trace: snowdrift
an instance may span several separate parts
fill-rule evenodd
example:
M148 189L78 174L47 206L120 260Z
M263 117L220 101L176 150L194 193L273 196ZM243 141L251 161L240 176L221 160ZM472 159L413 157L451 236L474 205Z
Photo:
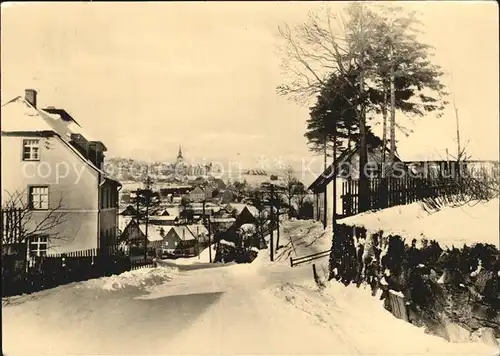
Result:
M284 283L274 290L274 295L303 312L303 317L311 320L318 325L331 330L334 335L341 335L343 343L351 345L355 348L356 353L360 355L470 355L493 355L497 348L480 343L467 342L457 343L451 343L439 337L427 334L423 328L419 328L396 318L381 305L381 301L371 296L368 290L351 286L347 287L337 282L328 282L325 289L319 290L314 283L306 284L300 284Z
M115 291L127 289L144 290L167 282L172 280L177 272L177 269L170 267L164 267L160 268L146 268L128 271L118 275L91 280L84 282L84 286L88 288L99 288L108 291Z
M210 252L209 247L206 248L200 252L199 256L184 258L170 259L165 261L168 261L173 263L171 264L182 265L189 265L202 263L203 264L209 263ZM216 252L216 244L212 244L211 248L211 252L212 260L214 259Z
M426 212L420 203L414 203L409 205L393 207L377 211L364 213L339 220L339 223L364 227L371 232L382 230L386 234L394 234L399 235L409 240L425 238L435 240L443 247L457 247L482 242L498 246L500 233L498 229L499 221L499 199L495 198L488 202L471 204L460 207L445 207L433 213Z

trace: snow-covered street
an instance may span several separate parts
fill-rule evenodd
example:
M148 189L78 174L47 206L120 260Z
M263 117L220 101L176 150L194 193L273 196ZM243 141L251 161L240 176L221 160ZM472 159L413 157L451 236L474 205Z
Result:
M173 267L171 262L154 269L142 269L116 276L68 285L26 296L4 300L3 317L3 350L5 355L66 354L124 354L219 354L308 354L351 355L355 354L400 355L492 355L494 349L481 343L452 344L440 338L424 334L422 330L393 317L368 290L331 283L322 292L314 285L310 264L290 268L287 255L295 250L298 256L327 249L332 236L327 232L323 234L320 226L309 222L287 222L281 237L284 246L276 262L270 264L268 251L263 250L252 264L219 266L215 267L179 261L179 268ZM315 261L322 276L325 259Z

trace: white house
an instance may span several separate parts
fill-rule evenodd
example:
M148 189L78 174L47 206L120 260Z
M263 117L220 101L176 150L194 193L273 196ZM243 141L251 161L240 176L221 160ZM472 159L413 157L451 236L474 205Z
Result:
M1 149L2 153L1 168L2 206L8 203L13 194L20 198L19 203L28 208L32 212L28 227L35 230L36 236L29 242L32 255L67 252L96 248L103 248L116 243L118 218L118 193L121 187L120 183L109 178L102 169L106 148L103 143L90 137L76 120L65 110L52 107L41 109L37 106L37 91L26 88L25 97L19 96L1 106ZM47 229L35 229L40 222L57 216L57 223L53 224Z

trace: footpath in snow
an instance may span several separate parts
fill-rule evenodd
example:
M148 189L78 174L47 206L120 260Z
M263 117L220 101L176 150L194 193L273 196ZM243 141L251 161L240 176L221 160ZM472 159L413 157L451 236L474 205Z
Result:
M304 355L323 354L334 355L493 355L494 348L478 343L452 344L440 338L424 334L423 330L394 318L369 291L331 283L321 292L312 281L311 265L306 265L290 268L288 258L324 250L331 242L331 232L324 233L318 224L301 221L292 221L284 223L281 240L285 248L278 251L277 261L269 263L269 251L263 249L252 264L220 266L215 268L185 268L191 264L184 261L175 266L138 270L111 277L73 284L10 300L3 310L3 350L6 355L68 354L163 355L215 355L255 354ZM315 261L320 268L328 262L324 259Z

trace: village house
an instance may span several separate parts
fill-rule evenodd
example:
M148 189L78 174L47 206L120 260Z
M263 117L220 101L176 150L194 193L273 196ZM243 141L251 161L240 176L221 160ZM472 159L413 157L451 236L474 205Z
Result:
M137 211L134 206L130 205L128 205L118 213L120 214L118 215L127 216L137 216Z
M191 202L201 202L205 200L205 192L200 187L196 187L190 192L188 196Z
M168 215L158 216L154 215L149 217L149 223L153 225L173 226L178 224L179 222L179 216L172 216Z
M221 202L224 204L227 204L235 201L235 194L233 190L229 189L228 189L224 191L221 198Z
M164 234L164 230L160 227L152 225L148 225L146 230L146 226L144 223L138 224L134 218L129 220L123 221L126 225L123 229L119 238L120 242L124 243L130 255L131 260L139 260L144 258L146 238L146 232L147 230L147 246L148 254L152 257L155 252L158 256L161 251L163 238Z
M166 185L168 186L163 186L159 188L160 196L163 198L168 198L168 199L171 203L175 198L179 198L189 193L193 188L192 186L188 185Z
M352 148L345 150L338 158L335 167L333 163L307 188L314 193L314 198L313 202L314 208L313 214L314 220L322 222L325 228L332 225L333 219L333 199L336 199L336 214L339 218L343 216L343 205L342 194L343 184L349 180L354 180L359 178L359 156L360 150L358 145ZM379 177L381 164L383 160L382 155L382 145L368 145L368 161L366 171L371 177ZM336 197L333 197L333 185L336 184ZM389 157L389 151L386 147L386 157ZM400 158L396 157L397 162L401 162Z
M251 205L239 203L234 203L226 205L225 210L227 211L231 211L231 215L236 219L230 228L233 230L239 229L242 225L249 224L255 224L259 215L259 210L255 207Z
M203 225L201 224L195 224L193 225L186 225L186 226L191 232L195 237L198 242L206 242L208 239L209 230Z
M232 217L222 216L224 217L210 217L210 225L214 232L215 231L225 231L232 227L236 220L236 218Z
M211 177L210 180L209 184L215 189L216 189L221 192L225 190L227 186L221 178L219 178Z
M105 247L116 244L118 217L118 200L121 184L107 176L102 169L106 147L101 141L92 138L66 110L51 107L44 109L38 107L37 92L32 89L26 89L24 97L18 96L2 106L1 148L2 158L2 207L13 194L19 196L22 204L32 211L30 225L35 227L50 214L51 218L64 216L58 222L30 241L30 250L33 255L44 255L48 253L58 253Z
M202 190L204 190L205 196L205 200L208 201L212 201L215 197L216 196L213 196L218 194L218 191L212 187L211 186L207 186Z
M175 226L170 228L165 234L163 238L162 244L162 248L163 252L174 254L176 251L185 254L190 255L194 255L196 250L196 245L197 241L196 238L190 229L186 226Z

